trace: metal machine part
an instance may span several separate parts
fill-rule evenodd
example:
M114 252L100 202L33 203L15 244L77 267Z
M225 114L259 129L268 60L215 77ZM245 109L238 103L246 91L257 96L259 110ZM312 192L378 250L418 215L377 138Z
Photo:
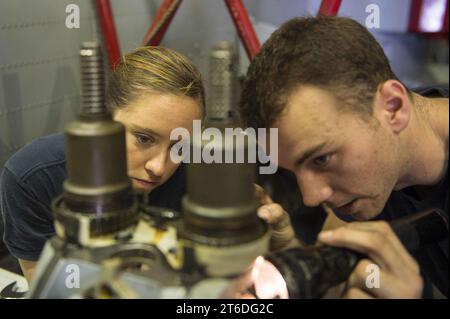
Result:
M262 237L267 230L263 222L257 217L256 212L259 205L254 196L254 182L256 170L256 164L240 163L189 163L187 170L187 194L183 200L183 209L182 232L189 239L195 242L215 246L229 246L248 242ZM235 145L234 152L238 149L247 154L246 145ZM193 143L192 147L203 150L207 142L203 141L201 145ZM220 147L223 143L215 148L223 154L229 150Z
M224 253L223 261L234 262L229 260L229 253L224 252L231 248L236 251L247 245L259 253L267 249L267 227L256 215L258 203L254 195L254 184L256 173L256 163L250 163L245 160L240 163L235 160L228 163L224 160L228 152L235 159L237 153L248 154L249 142L247 138L234 138L232 143L226 143L225 138L228 133L224 130L234 128L238 125L233 112L236 102L235 92L237 59L234 48L229 43L223 42L213 48L210 58L210 84L204 129L212 128L218 132L222 139L218 140L212 140L203 138L199 139L193 138L191 146L192 150L191 154L201 154L212 147L222 160L209 162L202 161L198 164L193 159L187 166L187 194L183 199L183 217L181 229L181 235L184 239L194 242L197 248L204 247L203 252L208 251L207 247L215 247L216 255L220 252ZM254 258L258 255L251 254L247 255ZM210 262L214 264L214 260L209 258ZM251 263L249 259L247 265Z
M60 238L54 237L47 243L40 259L36 273L27 297L32 298L163 298L162 293L167 297L171 297L171 287L179 289L183 287L181 273L176 271L169 263L163 252L164 248L158 246L153 230L142 221L130 240L118 241L111 245L100 247L82 247L66 242ZM176 244L173 237L170 244ZM183 288L185 295L187 290Z
M224 122L234 116L237 103L237 81L238 57L232 44L228 42L219 42L211 51L209 61L209 83L206 107L206 115L209 120Z
M223 266L220 260L214 260L214 266L220 266L216 277L208 275L202 267L202 260L193 260L194 271L184 271L187 263L192 261L188 255L191 250L181 246L175 230L171 225L163 232L156 227L155 221L142 214L141 219L131 237L107 246L95 247L82 247L69 243L58 237L53 238L47 242L41 257L28 293L26 298L43 298L124 299L130 298L151 299L178 298L182 299L201 298L220 298L231 279L223 274ZM229 257L240 258L239 254L228 250ZM200 252L196 248L196 256L204 256ZM243 251L253 256L254 251ZM242 267L242 261L235 263ZM224 252L219 252L219 257Z
M327 246L304 249L296 248L278 252L268 255L255 265L254 290L257 297L273 298L288 297L292 299L302 298L320 298L329 289L347 280L359 260L366 256L347 249ZM448 217L438 209L432 209L400 219L391 222L391 227L405 247L411 252L415 251L448 238ZM280 277L283 279L280 284Z
M64 192L62 196L53 202L55 217L55 227L59 236L71 242L86 245L94 244L94 239L123 232L128 233L137 222L137 208L127 174L126 160L125 131L123 125L113 120L105 105L104 96L105 87L102 55L98 44L89 42L83 44L80 51L83 103L82 108L77 120L69 124L65 129L68 179L64 182Z
M0 292L0 299L21 299L25 297L27 292L28 291L19 291L19 288L17 284L17 281L15 281L3 288Z

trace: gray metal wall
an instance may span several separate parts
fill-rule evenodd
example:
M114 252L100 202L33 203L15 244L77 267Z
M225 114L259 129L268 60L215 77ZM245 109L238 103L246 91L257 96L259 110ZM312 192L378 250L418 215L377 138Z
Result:
M94 8L91 0L0 0L0 168L11 154L34 138L56 132L61 131L66 123L75 117L80 102L80 90L78 49L81 42L98 39L98 30ZM148 25L155 7L146 0L137 0L129 1L113 0L112 4L122 49L126 51L138 46ZM80 29L68 29L65 25L66 16L65 7L72 2L80 6Z
M94 8L91 0L0 0L0 169L11 154L34 138L62 130L66 123L75 117L80 102L80 87L77 52L80 42L99 38ZM367 15L365 9L368 3L379 4L381 11L381 29L374 32L384 47L397 73L409 83L418 84L432 83L435 78L448 82L448 43L437 47L444 51L444 64L434 65L431 73L425 66L429 44L420 37L406 34L411 0L343 0L340 15L350 16L363 23ZM207 84L208 52L215 43L224 40L240 43L223 0L184 0L179 9L167 33L162 45L178 50L192 59L202 72ZM295 16L316 15L321 0L244 0L253 21L261 42L265 41L274 29L284 21ZM161 1L137 0L111 0L122 53L139 46ZM71 3L79 5L81 17L80 29L66 29L65 24L65 7ZM245 73L248 60L241 45L241 73Z

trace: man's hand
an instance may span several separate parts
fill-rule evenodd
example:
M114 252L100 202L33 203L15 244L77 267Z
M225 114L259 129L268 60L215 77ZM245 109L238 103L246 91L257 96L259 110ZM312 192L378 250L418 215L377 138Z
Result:
M359 262L350 276L347 285L344 297L349 298L421 298L423 286L423 282L418 264L406 250L387 222L381 221L374 222L356 222L350 223L343 227L330 231L325 231L319 234L319 241L328 245L347 248L367 255L369 259L364 259ZM370 273L368 266L375 264L379 267L380 283L379 288L375 287L371 288L365 283Z
M272 235L270 243L270 250L274 251L294 246L299 244L292 227L288 213L278 204L273 202L261 186L255 184L255 194L261 205L257 211L257 215L268 224L272 231Z

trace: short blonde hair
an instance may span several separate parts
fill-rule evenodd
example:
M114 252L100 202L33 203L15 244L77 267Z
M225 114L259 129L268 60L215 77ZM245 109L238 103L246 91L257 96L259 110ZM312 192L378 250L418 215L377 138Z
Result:
M108 108L113 111L119 108L125 107L133 100L139 96L146 93L155 93L181 95L190 97L198 101L201 105L203 114L205 105L204 90L201 74L188 58L183 55L168 48L160 47L145 46L137 49L123 56L116 67L110 75L106 97L106 103Z

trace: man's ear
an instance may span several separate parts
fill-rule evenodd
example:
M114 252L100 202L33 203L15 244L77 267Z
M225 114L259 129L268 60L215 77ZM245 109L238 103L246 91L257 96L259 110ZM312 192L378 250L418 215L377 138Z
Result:
M381 122L386 124L391 129L393 133L398 134L404 130L408 126L412 110L411 102L406 89L399 81L393 80L389 80L379 85L375 97L374 114Z

